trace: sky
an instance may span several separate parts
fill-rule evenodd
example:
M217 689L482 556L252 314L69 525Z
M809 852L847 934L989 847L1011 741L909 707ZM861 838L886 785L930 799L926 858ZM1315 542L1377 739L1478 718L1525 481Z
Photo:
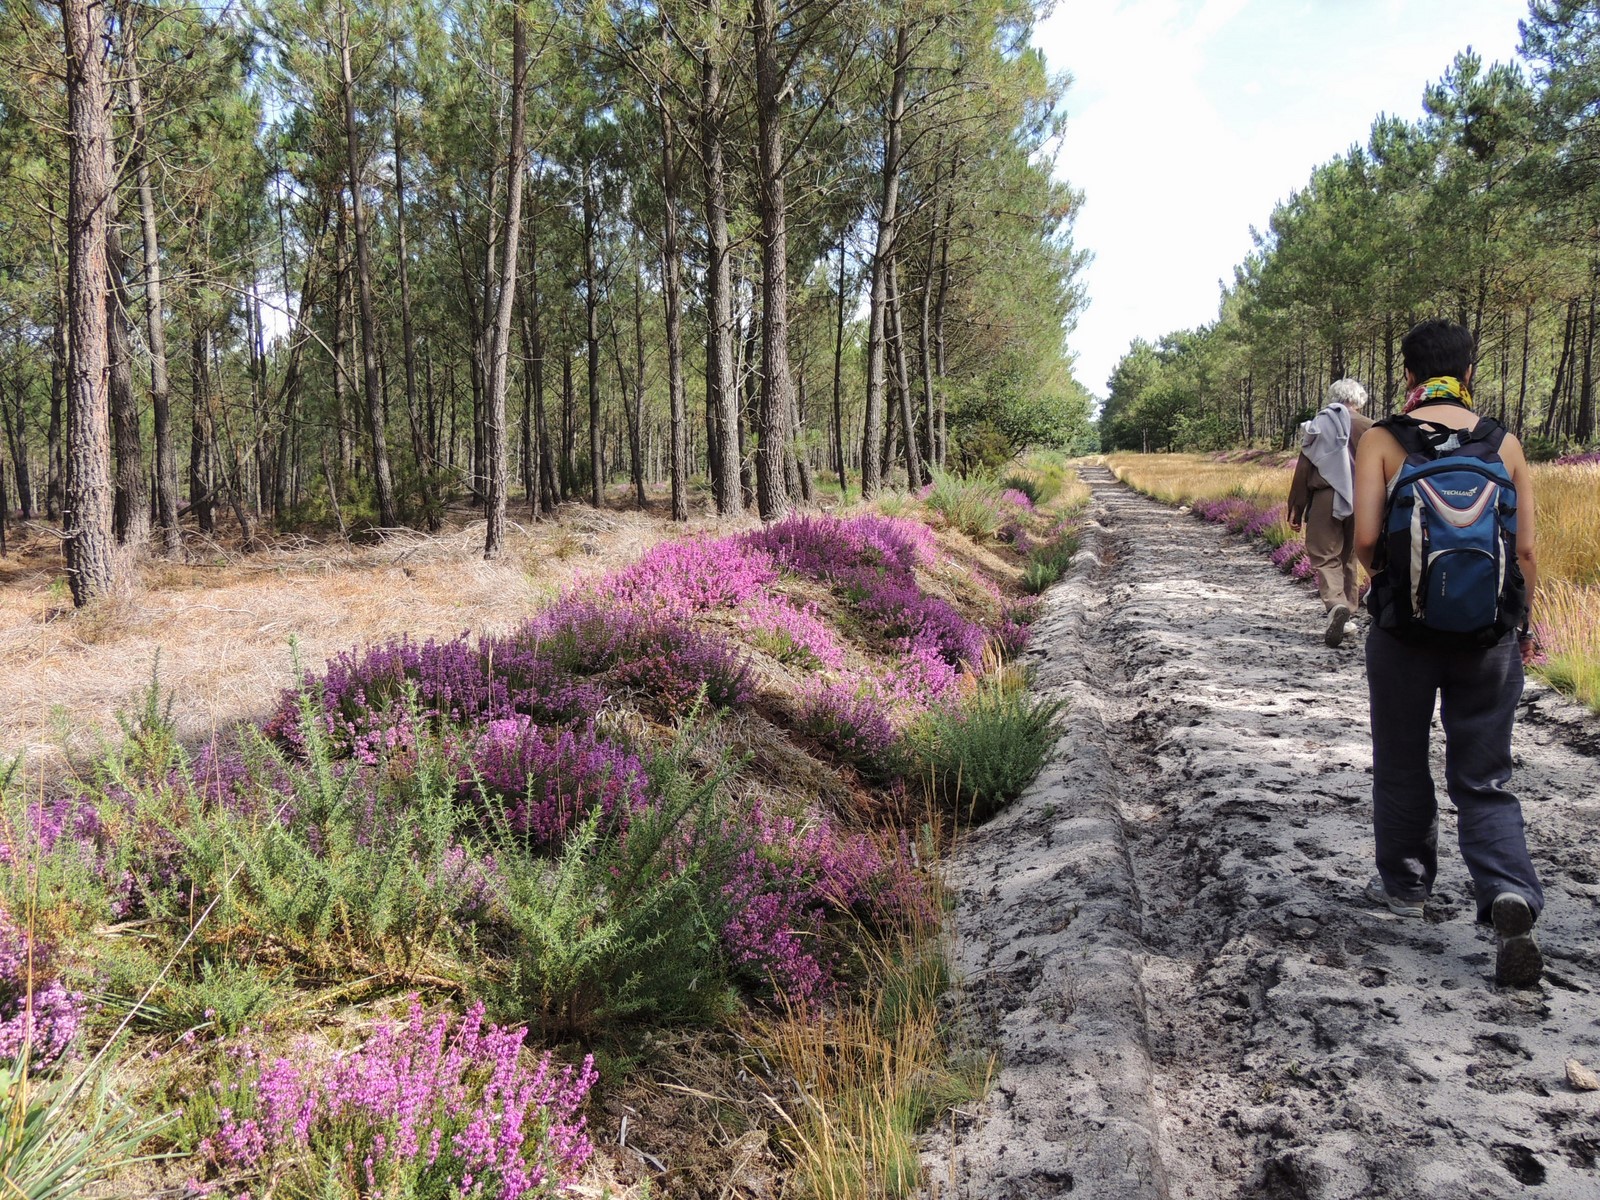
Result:
M1251 227L1265 227L1275 203L1305 184L1313 168L1365 139L1380 111L1414 120L1422 114L1422 90L1446 71L1457 52L1470 46L1487 61L1514 59L1527 0L1058 0L1056 11L1035 32L1052 69L1074 77L1066 97L1067 125L1056 172L1086 195L1075 229L1075 245L1094 254L1085 279L1090 302L1069 339L1079 382L1103 398L1108 377L1130 342L1204 324L1216 317L1221 287L1252 248Z

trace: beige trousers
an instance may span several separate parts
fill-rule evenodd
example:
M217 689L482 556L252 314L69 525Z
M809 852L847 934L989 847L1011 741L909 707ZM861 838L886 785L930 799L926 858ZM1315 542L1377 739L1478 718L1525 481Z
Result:
M1326 609L1331 610L1336 604L1343 603L1353 612L1357 609L1358 584L1354 550L1354 523L1352 517L1337 519L1332 515L1336 493L1330 486L1312 490L1305 518L1305 544L1308 558L1313 568L1318 591Z

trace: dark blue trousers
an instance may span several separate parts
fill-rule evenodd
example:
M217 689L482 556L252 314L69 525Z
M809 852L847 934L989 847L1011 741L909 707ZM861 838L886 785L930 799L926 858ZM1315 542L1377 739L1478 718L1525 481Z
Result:
M1437 697L1445 738L1446 790L1458 813L1460 851L1474 883L1478 920L1487 922L1494 897L1507 890L1522 895L1537 916L1544 897L1527 849L1520 801L1506 786L1512 773L1511 735L1525 676L1514 634L1488 650L1458 650L1409 644L1380 629L1371 628L1365 645L1373 750L1373 799L1377 867L1390 896L1418 901L1431 894L1437 870L1438 808L1429 762L1431 722Z

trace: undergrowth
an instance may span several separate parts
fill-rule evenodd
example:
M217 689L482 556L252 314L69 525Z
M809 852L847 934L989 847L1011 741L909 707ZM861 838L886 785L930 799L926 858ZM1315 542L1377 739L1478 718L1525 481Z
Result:
M1010 546L1040 570L1063 570L1076 544L1061 513L1036 510L1060 496L1059 479L1037 470L1009 485L943 478L900 516L801 517L731 537L664 543L631 566L585 584L507 634L357 648L302 676L265 722L185 747L157 673L121 721L122 737L47 791L9 762L0 776L0 1060L10 1039L31 1046L22 1069L47 1095L71 1054L96 1046L139 1069L135 1100L145 1111L180 1113L151 1143L176 1161L144 1167L138 1187L175 1194L435 1195L470 1171L485 1199L551 1194L576 1179L591 1151L581 1114L594 1077L583 1050L608 1047L620 1061L655 1028L735 1026L751 1013L771 1028L775 1056L816 1101L781 1117L814 1195L910 1194L919 1178L913 1135L931 1115L984 1087L983 1059L951 1061L938 999L950 983L938 927L943 904L910 829L890 823L921 780L947 819L980 820L1016 796L1048 753L1060 705L1035 701L998 663L1025 645L1033 609L946 552L917 514ZM81 1106L80 1177L116 1170L156 1131ZM841 769L844 803L830 806L748 748L749 729ZM14 1177L25 1178L71 1140L13 1088ZM476 1143L470 1113L503 1123L501 1142ZM439 1067L426 1081L393 1082L424 1059ZM416 1086L411 1108L392 1089Z

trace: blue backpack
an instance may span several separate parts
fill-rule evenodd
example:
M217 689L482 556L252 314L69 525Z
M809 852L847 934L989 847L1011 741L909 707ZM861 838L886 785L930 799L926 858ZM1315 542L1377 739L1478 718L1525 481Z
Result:
M1366 602L1376 626L1410 641L1463 648L1491 647L1523 622L1527 609L1526 586L1515 556L1516 492L1499 452L1507 431L1495 420L1484 418L1471 430L1457 430L1399 415L1379 423L1405 449L1407 460L1391 481L1374 577Z

